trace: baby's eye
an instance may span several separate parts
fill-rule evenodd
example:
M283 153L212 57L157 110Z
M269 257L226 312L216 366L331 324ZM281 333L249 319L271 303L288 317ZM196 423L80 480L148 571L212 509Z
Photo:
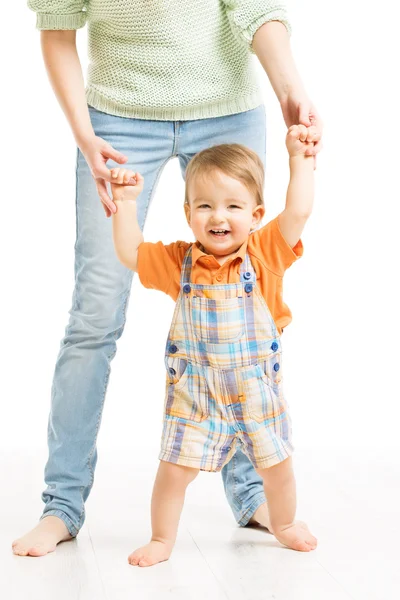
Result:
M202 204L198 206L199 209L208 208L210 208L210 205L206 204Z
M241 206L233 204L232 204L227 208L232 209L241 209Z

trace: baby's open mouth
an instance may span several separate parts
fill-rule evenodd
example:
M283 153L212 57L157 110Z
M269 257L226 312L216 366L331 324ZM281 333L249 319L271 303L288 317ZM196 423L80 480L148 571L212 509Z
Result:
M221 236L221 237L226 235L231 232L229 230L221 229L216 229L214 230L210 230L210 233L216 236Z

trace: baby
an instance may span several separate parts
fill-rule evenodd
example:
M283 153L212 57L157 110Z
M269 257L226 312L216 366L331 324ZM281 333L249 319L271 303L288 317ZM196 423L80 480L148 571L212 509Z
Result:
M314 159L306 152L318 138L315 128L296 125L287 130L286 144L289 153L290 176L285 209L264 227L258 228L265 212L263 197L264 172L261 161L253 151L238 144L213 146L192 157L186 171L185 213L196 243L177 242L168 245L145 243L137 221L136 201L143 188L143 176L128 169L116 168L112 170L112 194L118 210L113 217L113 238L118 259L128 268L137 271L143 286L168 293L177 302L166 346L165 361L167 375L164 422L159 465L152 497L152 536L150 542L132 553L128 560L133 565L150 566L169 558L174 545L187 486L201 470L218 471L233 457L238 443L263 480L269 514L268 530L283 544L300 552L316 549L317 541L304 522L295 521L296 493L292 463L291 422L282 387L281 332L291 319L290 311L282 299L282 278L285 271L302 253L301 234L312 209L314 190Z

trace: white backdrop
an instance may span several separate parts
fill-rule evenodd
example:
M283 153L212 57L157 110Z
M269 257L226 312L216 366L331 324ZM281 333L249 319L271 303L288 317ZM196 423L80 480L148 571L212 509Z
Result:
M339 4L310 0L290 3L293 28L292 47L306 87L325 121L323 153L318 161L315 209L303 236L305 255L286 274L283 294L293 313L293 322L284 332L285 387L292 412L296 447L366 449L393 450L398 443L399 400L398 367L399 308L398 275L399 160L398 95L398 24L400 13L397 2L389 0L379 14L371 1L352 0ZM50 403L50 389L55 360L68 315L73 290L73 249L75 238L75 144L48 82L42 61L34 14L23 3L3 7L1 51L3 66L1 105L2 222L1 249L2 273L1 313L2 317L0 445L6 453L45 453L47 417ZM143 290L135 279L129 307L127 325L114 358L99 440L100 451L118 460L121 445L132 458L132 469L145 458L155 465L160 437L164 386L163 350L173 306L171 299L158 292ZM165 168L148 216L145 237L148 241L191 239L183 214L183 184L176 159ZM260 67L268 120L267 177L266 192L268 220L283 209L288 176L287 157L284 144L285 128L278 104ZM86 65L86 30L78 32L82 63Z

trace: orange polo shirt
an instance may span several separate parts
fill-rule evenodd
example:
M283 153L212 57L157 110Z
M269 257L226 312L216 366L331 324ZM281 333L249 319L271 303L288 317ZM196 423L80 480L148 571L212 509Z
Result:
M192 243L178 241L165 246L162 242L154 243L143 242L138 249L137 271L141 282L146 288L157 289L169 295L176 301L180 290L180 278L182 265L187 249L192 245L192 283L206 285L240 283L240 264L248 253L256 274L257 284L265 300L280 333L291 320L291 312L282 299L282 280L285 270L303 254L303 246L300 239L293 249L282 236L277 217L264 226L250 234L248 238L233 256L221 266L213 255L205 254L200 248L198 242Z

